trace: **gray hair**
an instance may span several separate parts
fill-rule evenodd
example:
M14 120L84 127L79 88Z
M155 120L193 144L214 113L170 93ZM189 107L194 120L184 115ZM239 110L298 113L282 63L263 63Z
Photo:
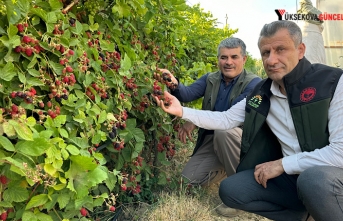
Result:
M262 37L272 37L275 33L281 29L287 29L296 47L300 44L302 43L302 33L300 28L295 22L286 20L278 20L264 25L260 33L260 36L258 42L258 47Z
M246 55L246 46L244 42L241 39L233 37L229 37L231 38L227 38L223 40L222 40L218 46L217 52L217 56L220 56L220 49L225 47L226 48L230 49L232 48L236 48L240 47L241 49L241 55L244 56Z

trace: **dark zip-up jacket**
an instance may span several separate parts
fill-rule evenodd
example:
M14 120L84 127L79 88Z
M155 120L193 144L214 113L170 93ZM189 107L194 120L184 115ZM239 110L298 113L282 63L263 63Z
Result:
M312 64L304 57L293 70L283 78L293 122L294 124L299 143L302 151L312 151L316 149L321 148L329 144L328 117L328 112L329 106L339 80L342 73L342 69L329 67L321 64ZM242 138L240 162L237 169L237 172L248 169L252 169L258 164L282 158L281 146L276 137L270 129L266 122L270 106L270 98L272 94L270 90L272 80L268 78L259 83L247 98L245 120L243 126L244 128Z

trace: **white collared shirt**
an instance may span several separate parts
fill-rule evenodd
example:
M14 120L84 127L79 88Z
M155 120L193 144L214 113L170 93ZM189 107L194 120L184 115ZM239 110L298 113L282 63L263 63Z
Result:
M343 76L339 81L334 95L331 101L328 114L329 120L328 126L329 130L329 145L311 152L302 152L297 138L288 103L286 96L281 93L277 84L273 82L271 86L271 91L273 95L270 100L271 102L270 110L266 120L269 126L278 139L281 145L283 156L282 162L284 169L287 174L298 174L308 168L315 166L334 166L343 168ZM196 125L203 128L213 130L226 130L243 124L245 113L246 98L240 102L233 106L228 111L222 112L217 112L198 110L183 107L183 119L193 122Z

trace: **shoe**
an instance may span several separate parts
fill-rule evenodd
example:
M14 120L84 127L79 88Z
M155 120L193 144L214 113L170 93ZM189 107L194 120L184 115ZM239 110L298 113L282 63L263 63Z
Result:
M315 221L312 216L309 216L306 221Z
M237 209L235 209L228 207L224 204L222 204L215 209L218 214L222 216L229 217L234 217L239 215L242 211Z

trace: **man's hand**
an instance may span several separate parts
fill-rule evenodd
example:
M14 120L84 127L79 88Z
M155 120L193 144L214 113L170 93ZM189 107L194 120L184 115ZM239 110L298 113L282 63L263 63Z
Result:
M186 143L186 139L187 137L192 141L193 141L192 136L192 132L196 127L193 123L189 122L185 122L182 126L178 131L178 136L179 140L183 143Z
M173 90L178 87L178 82L176 78L174 76L169 70L165 69L158 69L159 74L155 72L154 74L154 78L164 84L166 84L169 89Z
M280 160L272 161L268 162L257 165L255 168L254 176L256 181L260 184L265 188L267 188L267 182L268 180L276 177L284 173L284 169L282 165L282 159L278 159Z
M153 96L157 104L157 105L161 107L163 111L172 115L174 115L178 117L182 117L183 113L182 107L178 99L174 96L169 93L170 92L164 91L164 93L163 100L160 100L157 96Z

